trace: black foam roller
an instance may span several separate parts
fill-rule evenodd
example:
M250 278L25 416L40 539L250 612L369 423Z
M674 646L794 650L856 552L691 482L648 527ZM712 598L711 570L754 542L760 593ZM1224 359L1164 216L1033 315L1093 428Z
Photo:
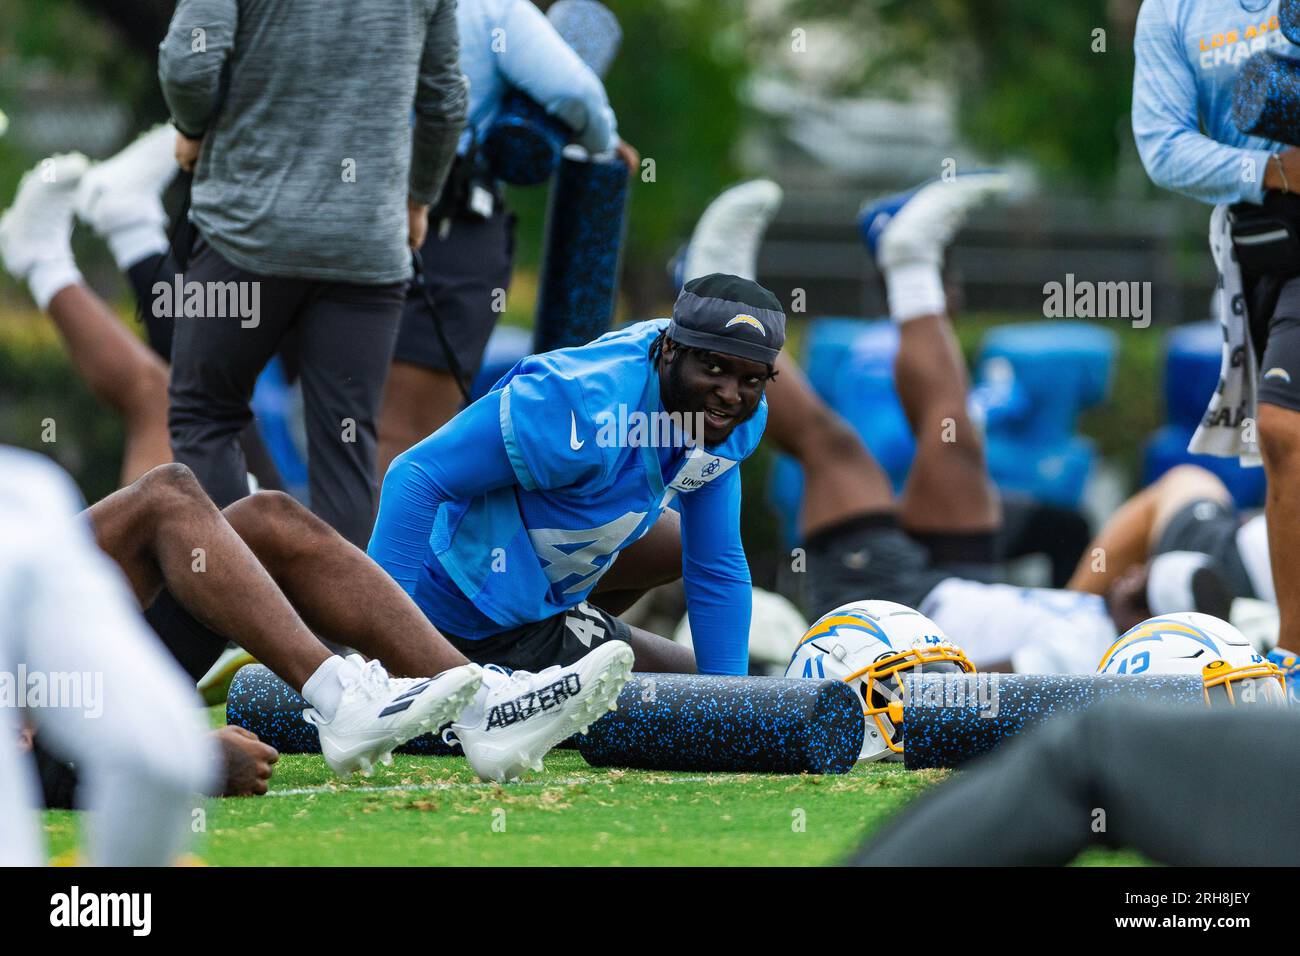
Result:
M250 664L239 669L231 683L227 699L227 723L253 732L263 741L285 754L321 753L317 729L302 718L302 711L310 705L285 682L262 664ZM444 744L438 733L429 733L413 739L396 751L397 753L436 756L461 755L461 747Z
M588 159L565 154L550 192L534 334L534 351L539 353L559 348L584 345L609 330L612 323L628 192L628 168L620 158Z
M1195 675L1032 675L979 673L956 675L926 674L905 676L904 694L904 765L909 769L953 767L993 750L1005 741L1053 717L1118 700L1137 700L1198 709L1205 709L1203 681Z
M1234 88L1232 118L1235 125L1244 133L1291 145L1300 144L1300 62L1263 50L1249 58L1239 74Z
M856 764L865 735L860 699L846 683L830 680L654 674L634 674L618 698L618 710L594 722L586 736L578 738L578 749L590 765L673 771L777 773L846 773Z

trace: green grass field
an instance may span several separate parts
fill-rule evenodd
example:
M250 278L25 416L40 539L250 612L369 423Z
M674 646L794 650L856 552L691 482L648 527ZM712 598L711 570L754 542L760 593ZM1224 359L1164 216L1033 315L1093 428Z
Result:
M801 866L834 864L910 799L942 780L950 771L907 772L900 764L861 765L845 776L651 773L589 767L575 750L559 750L547 756L545 772L506 786L478 782L462 758L397 757L393 766L343 782L334 777L319 756L282 756L267 797L206 801L196 852L205 863L218 866L397 865ZM51 855L65 854L77 845L77 813L49 812L45 821ZM1096 852L1080 858L1084 864L1129 865L1142 862L1130 855Z

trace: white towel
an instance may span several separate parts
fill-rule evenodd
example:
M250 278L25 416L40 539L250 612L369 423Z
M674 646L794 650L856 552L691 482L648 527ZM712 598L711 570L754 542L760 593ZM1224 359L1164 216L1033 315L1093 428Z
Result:
M1215 206L1210 222L1210 247L1218 273L1215 305L1224 340L1218 386L1199 425L1188 446L1189 452L1220 457L1239 457L1242 466L1262 466L1255 425L1257 413L1258 370L1251 337L1241 274L1230 235L1227 205Z

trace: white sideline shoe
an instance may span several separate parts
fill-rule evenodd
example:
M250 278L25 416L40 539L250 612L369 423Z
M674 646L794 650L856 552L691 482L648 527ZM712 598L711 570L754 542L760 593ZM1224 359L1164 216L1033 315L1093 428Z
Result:
M303 711L303 719L317 727L323 755L330 768L341 777L359 770L368 775L375 763L392 764L392 750L422 733L433 731L456 719L477 694L482 681L482 669L476 664L467 664L444 672L433 678L391 678L378 661L363 662L358 654L348 657L361 668L359 678L341 677L344 690L334 718L328 722L312 707Z
M462 747L472 769L480 778L499 782L516 779L528 769L542 770L542 759L549 750L576 732L584 732L593 721L616 707L616 698L631 675L634 655L628 643L611 639L569 667L552 666L538 673L519 671L509 674L490 666L484 669L483 693L450 729Z
M124 227L140 224L166 226L166 215L161 203L161 194L179 171L174 155L175 129L169 124L162 124L142 134L117 154L92 166L82 178L76 196L77 217L92 227L97 234L104 237Z
M79 152L53 156L43 161L22 177L13 203L0 219L0 255L7 271L19 281L25 281L30 271L38 262L72 258L70 246L74 192L89 166L89 160Z

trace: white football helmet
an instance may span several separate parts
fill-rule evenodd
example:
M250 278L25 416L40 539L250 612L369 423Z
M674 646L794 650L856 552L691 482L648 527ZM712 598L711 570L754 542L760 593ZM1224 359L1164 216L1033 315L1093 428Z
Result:
M862 700L866 732L859 760L900 760L903 752L903 687L900 675L904 673L973 673L976 667L931 619L908 607L888 601L870 600L848 603L821 617L806 631L796 648L784 675L789 678L840 679L851 685Z
M1118 639L1104 654L1098 667L1098 674L1188 674L1203 677L1206 705L1218 706L1254 703L1271 706L1287 706L1285 680L1280 669L1257 653L1251 642L1238 629L1216 617L1198 612L1181 612L1154 617L1133 627Z

